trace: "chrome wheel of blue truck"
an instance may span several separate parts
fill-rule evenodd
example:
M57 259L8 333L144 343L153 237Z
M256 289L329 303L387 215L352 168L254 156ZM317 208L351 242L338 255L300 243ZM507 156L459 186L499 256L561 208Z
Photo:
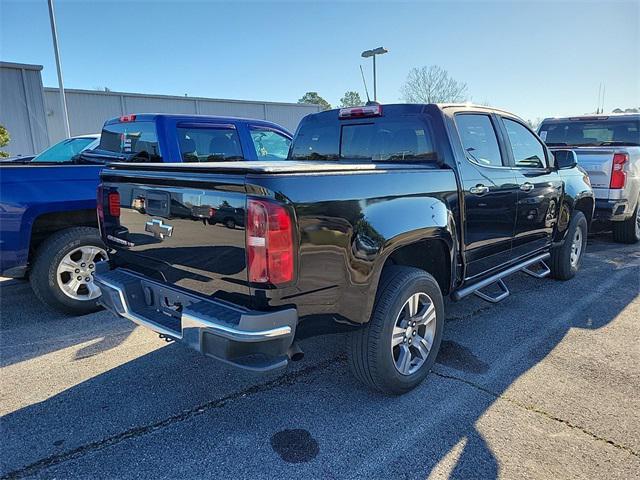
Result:
M94 282L94 274L97 262L107 260L107 255L105 247L99 237L97 229L88 227L73 227L55 233L40 245L36 254L34 263L29 275L31 285L37 297L44 303L63 312L78 314L88 313L98 309L97 300L100 295L100 289Z

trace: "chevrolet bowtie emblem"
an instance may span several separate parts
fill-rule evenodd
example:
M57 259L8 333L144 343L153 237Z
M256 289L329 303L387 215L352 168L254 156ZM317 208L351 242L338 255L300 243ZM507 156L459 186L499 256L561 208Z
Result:
M168 225L164 224L162 220L157 219L153 219L145 223L145 231L153 234L157 238L161 240L166 236L171 237L173 230L173 226Z

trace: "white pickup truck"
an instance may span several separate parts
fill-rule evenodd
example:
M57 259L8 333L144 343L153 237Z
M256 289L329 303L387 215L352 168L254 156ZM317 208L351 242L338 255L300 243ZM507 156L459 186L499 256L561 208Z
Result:
M579 165L587 171L596 199L596 205L594 217L595 226L602 225L612 228L615 241L626 243L637 243L640 239L640 114L603 114L563 118L547 118L541 124L538 131L539 135L551 149L569 147L576 152Z

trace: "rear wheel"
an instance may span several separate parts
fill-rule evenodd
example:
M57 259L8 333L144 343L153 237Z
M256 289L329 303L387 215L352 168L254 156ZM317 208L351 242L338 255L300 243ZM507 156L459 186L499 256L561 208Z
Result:
M639 199L633 214L630 218L622 222L613 222L613 233L614 241L621 243L633 244L640 241L640 199Z
M225 224L227 228L231 229L235 229L236 225L235 220L232 218L228 218L225 220Z
M57 232L42 243L38 249L30 275L30 283L35 294L42 302L54 308L68 313L81 314L92 312L98 309L97 300L100 295L100 290L94 282L94 274L97 262L107 260L106 249L99 236L97 229L88 227L74 227Z
M550 268L552 277L561 280L567 280L573 278L580 267L587 242L587 222L584 214L580 211L575 211L571 219L567 232L565 240L562 245L553 248L551 254Z
M428 374L435 360L442 338L444 318L444 308L442 294L436 280L430 275L422 270L410 267L392 266L385 269L380 285L371 320L363 327L350 335L349 364L353 373L360 381L377 390L391 394L402 394L416 387Z

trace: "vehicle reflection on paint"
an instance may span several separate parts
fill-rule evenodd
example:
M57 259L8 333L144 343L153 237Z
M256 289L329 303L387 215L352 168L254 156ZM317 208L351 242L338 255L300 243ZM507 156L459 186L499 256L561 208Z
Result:
M182 191L172 188L132 185L122 185L118 188L121 200L121 212L119 218L109 218L109 222L115 222L112 235L129 244L122 243L125 248L121 257L124 263L129 259L127 252L143 255L145 261L139 267L152 278L163 281L172 281L178 285L208 295L223 297L234 300L233 296L244 292L246 283L246 261L244 248L245 196L235 192L209 191L194 189ZM171 229L171 235L156 235L155 230L146 225L154 222L167 230ZM225 293L219 293L219 285L225 285Z

